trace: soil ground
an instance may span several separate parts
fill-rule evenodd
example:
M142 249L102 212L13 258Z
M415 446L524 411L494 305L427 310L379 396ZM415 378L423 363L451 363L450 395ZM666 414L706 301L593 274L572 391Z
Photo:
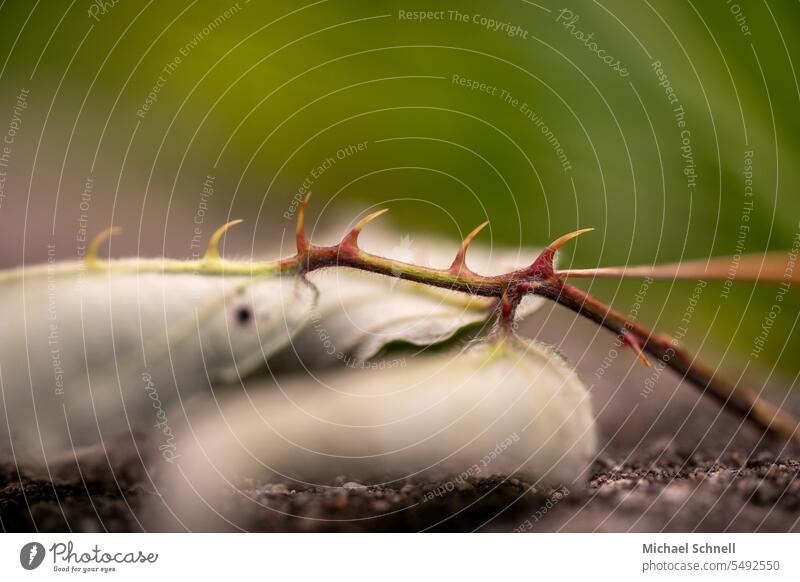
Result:
M299 489L289 483L260 484L246 492L274 511L263 511L247 528L263 531L661 531L678 532L765 531L800 532L800 460L776 461L768 450L747 459L734 452L722 458L684 457L678 452L660 452L618 465L608 456L595 463L595 474L586 490L536 489L523 480L499 476L458 482L409 482L397 488L367 487L342 478L340 487ZM155 494L137 486L121 492L93 486L57 486L41 481L19 481L6 471L4 487L0 491L0 523L5 531L143 531L141 518Z

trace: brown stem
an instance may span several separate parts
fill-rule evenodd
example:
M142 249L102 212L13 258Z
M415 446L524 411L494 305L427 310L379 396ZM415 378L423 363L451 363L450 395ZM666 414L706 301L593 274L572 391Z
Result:
M718 375L709 367L697 361L695 357L671 337L655 333L579 289L554 277L549 281L538 286L534 292L550 299L582 315L617 334L629 334L635 337L644 351L682 375L702 391L713 398L723 406L750 420L760 427L782 437L800 442L800 427L796 419L763 399L754 391L732 384Z
M698 361L672 338L655 333L579 289L563 281L553 267L555 252L569 240L592 229L583 229L564 235L545 248L529 267L498 276L487 277L475 273L466 267L465 256L470 242L485 225L480 226L467 236L450 269L437 269L401 262L367 253L358 246L358 237L363 227L386 211L379 211L365 217L336 245L325 247L309 244L304 231L304 216L308 198L299 207L296 236L298 254L277 263L278 270L286 273L307 272L328 267L343 266L408 280L470 294L498 298L500 329L508 332L512 331L514 314L521 299L527 294L537 294L552 300L584 316L617 334L646 363L645 352L676 371L723 406L750 420L764 430L800 442L800 426L795 418L762 399L754 392L726 381Z

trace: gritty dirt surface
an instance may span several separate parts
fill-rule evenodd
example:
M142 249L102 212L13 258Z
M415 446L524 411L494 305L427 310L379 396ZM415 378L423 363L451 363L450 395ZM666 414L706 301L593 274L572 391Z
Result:
M289 483L254 484L243 491L263 507L243 525L249 530L268 531L491 531L503 532L596 531L660 531L677 532L764 531L775 532L800 531L800 459L777 460L766 450L748 458L736 451L721 458L683 457L677 452L662 450L618 466L610 456L596 462L590 483L583 489L537 488L522 479L500 477L455 479L435 482L411 481L395 487L368 487L343 477L328 487L302 487ZM155 493L139 486L122 490L90 486L54 486L48 481L21 481L6 467L0 498L0 522L4 531L140 531L148 529L143 514L156 497ZM240 498L230 498L232 504L241 503Z
M652 369L637 365L633 356L620 359L613 370L592 382L597 365L612 339L593 335L579 322L561 346L591 386L602 446L587 483L567 488L543 488L513 476L478 478L453 477L437 481L409 481L388 486L367 487L355 476L342 476L326 487L311 487L290 483L241 483L242 495L232 495L225 501L233 512L247 517L241 528L256 531L375 531L612 532L799 532L800 524L800 448L766 439L740 418L725 411L671 374L660 377L657 390L643 398L639 388ZM0 464L0 528L6 531L152 531L152 511L158 511L160 499L153 487L137 484L133 468L123 481L109 483L99 467L85 466L82 483L55 486L49 479L20 478L13 464ZM800 400L787 384L768 395L772 400L789 393L785 408L800 414ZM543 339L556 343L558 338L544 335ZM132 464L122 456L123 467Z

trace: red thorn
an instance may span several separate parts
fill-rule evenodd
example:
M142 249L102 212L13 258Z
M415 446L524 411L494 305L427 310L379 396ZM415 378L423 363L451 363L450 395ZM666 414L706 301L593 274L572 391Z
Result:
M453 273L457 273L464 269L469 271L465 263L466 252L473 239L489 224L488 220L477 227L466 236L449 270Z
M530 275L540 278L548 278L555 275L553 262L556 251L569 241L580 235L594 230L594 228L584 228L566 234L558 238L545 248L527 270Z
M650 367L651 365L644 352L640 341L631 332L624 330L620 333L620 337L623 343L633 349L640 361L647 366Z
M309 247L309 243L305 233L304 221L305 217L305 211L310 199L311 193L309 192L300 204L298 208L296 227L296 247L298 256L308 251Z
M340 249L347 248L354 249L358 248L358 237L365 226L372 221L387 212L388 212L388 209L383 209L368 215L361 220L344 236L339 245Z

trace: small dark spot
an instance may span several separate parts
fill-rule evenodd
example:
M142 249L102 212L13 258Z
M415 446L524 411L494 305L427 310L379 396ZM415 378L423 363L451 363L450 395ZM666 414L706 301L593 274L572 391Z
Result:
M248 307L241 307L236 310L235 317L237 322L241 325L245 325L249 323L252 319L252 310Z

